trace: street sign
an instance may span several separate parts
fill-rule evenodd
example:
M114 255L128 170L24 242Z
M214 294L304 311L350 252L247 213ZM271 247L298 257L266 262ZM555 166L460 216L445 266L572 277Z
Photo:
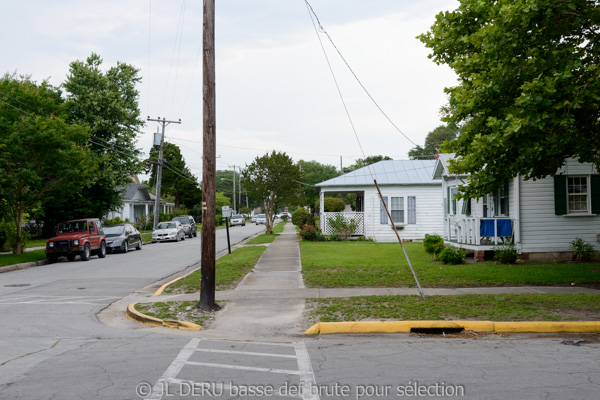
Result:
M229 206L223 206L222 209L222 216L225 218L230 218L231 216L231 210Z

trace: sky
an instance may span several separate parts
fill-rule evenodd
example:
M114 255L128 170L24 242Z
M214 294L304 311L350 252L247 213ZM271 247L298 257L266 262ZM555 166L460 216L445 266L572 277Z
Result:
M360 81L387 117L377 107L361 87L324 34L316 31L305 0L216 0L216 62L217 170L245 167L256 158L274 150L286 153L295 160L316 161L338 167L353 164L358 157L381 155L407 160L407 152L417 144L423 146L427 134L441 124L440 109L448 102L443 88L457 85L456 75L449 67L437 65L426 56L431 52L415 37L429 30L439 12L457 9L458 0L308 0L322 25ZM4 54L0 59L0 72L27 75L39 83L45 80L56 86L62 85L68 75L70 63L96 53L102 57L104 71L120 62L139 68L142 81L138 87L141 116L182 121L166 127L166 141L177 144L193 174L202 178L202 30L203 6L201 0L34 0L19 1L0 0L0 40ZM148 122L138 137L137 147L148 154L158 126L157 122Z

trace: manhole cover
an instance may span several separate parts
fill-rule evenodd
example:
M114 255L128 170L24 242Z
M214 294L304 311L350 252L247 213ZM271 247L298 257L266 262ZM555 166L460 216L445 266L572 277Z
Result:
M5 287L23 287L30 286L30 284L8 284L10 285L5 285Z
M84 290L88 288L82 287L81 287L76 289L80 290Z

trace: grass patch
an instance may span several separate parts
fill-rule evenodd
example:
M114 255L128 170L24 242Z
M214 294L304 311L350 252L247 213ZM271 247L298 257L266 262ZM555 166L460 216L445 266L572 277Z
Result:
M273 242L279 234L283 232L286 222L282 221L273 227L273 234L263 234L245 243L247 244L268 244Z
M185 321L191 322L202 326L205 328L214 317L216 313L206 311L196 308L197 302L187 301L181 302L167 302L145 303L139 303L134 306L136 310L146 315L157 318ZM217 302L218 304L222 304L222 302Z
M307 300L308 315L311 323L321 322L404 320L479 320L502 321L561 321L600 320L600 294L533 294L517 294L428 296L426 302L419 296L367 296L361 297L313 299Z
M39 250L29 251L24 253L20 255L10 254L4 254L0 255L0 267L10 265L17 264L21 263L34 262L47 259L46 258L45 252L44 248Z
M256 247L245 247L236 249L230 253L216 260L216 269L215 278L217 290L224 290L234 288L243 278L256 264L266 249L263 245ZM201 270L197 270L185 278L178 281L168 287L164 293L194 293L200 291L201 283Z
M307 287L337 288L342 287L387 287L416 286L416 285L399 243L347 242L300 242L304 281ZM553 264L526 264L504 265L493 262L486 262L458 265L445 265L426 254L422 242L408 242L405 246L416 274L423 287L462 287L485 286L560 285L600 283L600 264L583 263Z
M45 247L48 240L49 239L38 238L36 239L29 239L27 242L25 247L28 248L41 247Z
M283 221L282 221L273 227L273 232L274 234L278 234L282 233L287 222Z

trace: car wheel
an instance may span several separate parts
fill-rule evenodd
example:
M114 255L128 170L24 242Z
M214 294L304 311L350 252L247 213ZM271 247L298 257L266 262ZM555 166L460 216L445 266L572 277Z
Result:
M76 257L75 254L67 254L66 257L68 261L74 261L75 257Z
M196 237L197 237L197 231L194 231L193 236Z
M47 262L48 264L52 264L57 262L57 256L51 255L47 255Z
M87 261L90 259L91 253L89 242L84 245L84 249L80 257L82 261Z
M121 249L120 249L122 253L127 253L128 249L128 246L126 241L123 241L121 247Z
M97 252L98 257L101 258L105 258L106 256L107 251L106 247L106 243L103 241L102 240L101 245L100 249Z
M155 244L157 242L155 241L151 241L152 244Z
M140 241L139 239L137 246L136 244L136 249L138 250L142 250L142 241L140 237Z

